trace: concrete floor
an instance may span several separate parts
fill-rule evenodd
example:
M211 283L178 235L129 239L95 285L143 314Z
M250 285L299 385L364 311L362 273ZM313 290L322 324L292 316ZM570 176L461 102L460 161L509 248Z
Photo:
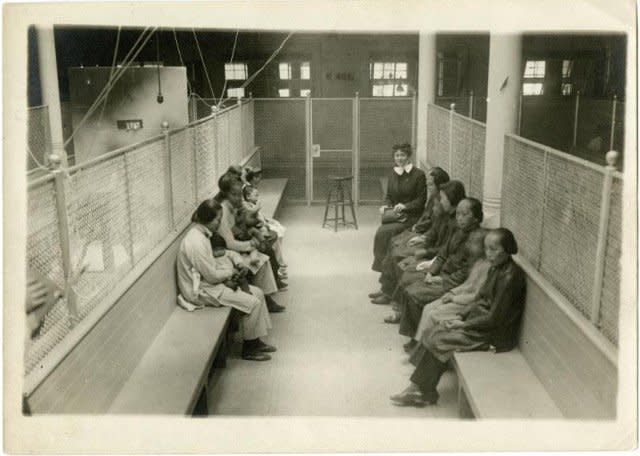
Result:
M406 387L413 368L402 348L405 338L397 333L398 325L383 324L383 319L390 311L389 307L370 304L367 294L377 288L377 274L371 271L372 243L379 216L375 207L360 207L357 212L361 229L321 229L324 207L289 206L282 209L278 218L288 229L285 238L285 257L289 267L289 290L276 295L277 302L287 306L287 312L272 315L274 327L266 341L277 346L278 350L269 362L252 362L239 359L240 343L235 344L226 368L215 371L210 387L209 410L211 415L260 416L384 416L457 418L456 379L452 372L445 373L439 387L441 396L439 405L422 408L400 407L392 405L388 397Z

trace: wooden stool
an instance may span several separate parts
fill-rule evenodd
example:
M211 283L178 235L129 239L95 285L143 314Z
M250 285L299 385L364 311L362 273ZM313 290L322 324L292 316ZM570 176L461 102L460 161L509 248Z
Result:
M327 199L322 227L324 228L327 222L334 222L334 229L337 233L337 228L339 223L344 226L353 225L358 229L357 221L353 202L351 194L350 187L353 176L328 176L329 181L332 182ZM353 221L348 223L345 218L345 205L348 204L351 210ZM332 218L327 218L330 206L334 206L335 216ZM345 200L345 190L347 193L348 200ZM339 206L341 209L341 216L339 216Z

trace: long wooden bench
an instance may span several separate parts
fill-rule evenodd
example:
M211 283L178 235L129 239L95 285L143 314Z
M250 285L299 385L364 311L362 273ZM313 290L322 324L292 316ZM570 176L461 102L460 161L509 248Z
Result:
M181 240L189 228L187 227L168 246L121 297L96 325L29 397L29 402L34 415L39 413L202 414L207 413L207 387L212 365L224 366L228 340L228 330L231 312L229 308L206 308L190 313L176 306L177 288L175 273L175 261ZM271 217L277 211L287 179L265 179L260 186L264 214Z
M617 370L617 352L614 346L603 336L575 309L536 271L523 260L516 257L516 261L521 265L527 274L527 296L518 349L507 353L476 352L458 353L454 355L454 364L458 377L460 415L464 417L489 418L564 418L614 419L616 414Z

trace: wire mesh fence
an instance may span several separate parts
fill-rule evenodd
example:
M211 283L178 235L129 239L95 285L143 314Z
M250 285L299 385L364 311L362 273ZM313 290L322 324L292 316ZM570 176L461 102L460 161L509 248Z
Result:
M501 219L501 224L514 232L518 240L520 255L534 267L586 318L591 320L612 343L617 344L619 297L619 270L621 226L621 202L622 180L613 169L601 167L514 135L506 135L505 140ZM594 279L599 264L603 266L603 273L601 290ZM608 199L611 207L601 216L602 203ZM597 254L599 245L606 245L602 258ZM604 222L609 226L603 237L599 234ZM604 183L611 179L610 191Z
M252 136L243 130L253 116L253 107L237 106L230 109L234 114L227 112L198 121L188 126L122 149L86 163L53 173L30 183L28 190L27 237L27 263L29 268L35 270L69 292L46 316L39 332L27 345L25 353L25 375L42 375L37 368L54 348L60 345L78 323L97 314L97 308L103 306L105 297L139 264L147 259L158 245L172 236L188 223L192 212L200 200L211 196L217 190L217 180L233 159L235 164L248 160L255 148ZM233 157L228 150L230 130L236 133ZM82 264L84 268L77 281L72 279Z
M429 105L427 119L427 161L430 166L439 166L449 173L451 178L463 182L468 195L481 199L483 194L486 126L480 122L435 105Z
M434 104L449 110L453 106L454 112L466 117L486 123L487 105L486 97L471 94L466 96L459 96L443 97L439 96L435 97Z
M27 170L30 171L46 164L52 149L48 106L40 106L27 109Z

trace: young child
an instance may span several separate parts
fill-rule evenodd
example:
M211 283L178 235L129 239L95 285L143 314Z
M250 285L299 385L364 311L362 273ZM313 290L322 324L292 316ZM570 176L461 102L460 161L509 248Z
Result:
M475 301L480 290L485 281L491 265L484 255L484 240L488 231L484 229L478 229L469 235L465 246L471 266L468 278L460 285L452 289L440 298L424 307L421 319L414 339L420 341L423 337L428 337L428 333L437 325L444 321L458 318L458 313L464 312L471 303Z
M273 244L273 249L280 268L279 274L283 279L286 275L286 270L287 266L283 257L283 242L284 234L286 230L277 220L264 217L260 212L261 207L258 201L259 195L257 188L252 185L246 185L243 190L244 200L243 207L248 213L256 214L258 220L263 223L265 229L264 234L267 236L275 235L276 238Z
M261 244L265 242L265 239L260 229L257 228L258 221L255 215L243 208L237 211L236 216L235 224L232 228L232 232L235 238L240 241L248 241L255 239ZM252 265L257 265L260 261L260 254L259 249L253 249L250 254L250 258L249 260Z

